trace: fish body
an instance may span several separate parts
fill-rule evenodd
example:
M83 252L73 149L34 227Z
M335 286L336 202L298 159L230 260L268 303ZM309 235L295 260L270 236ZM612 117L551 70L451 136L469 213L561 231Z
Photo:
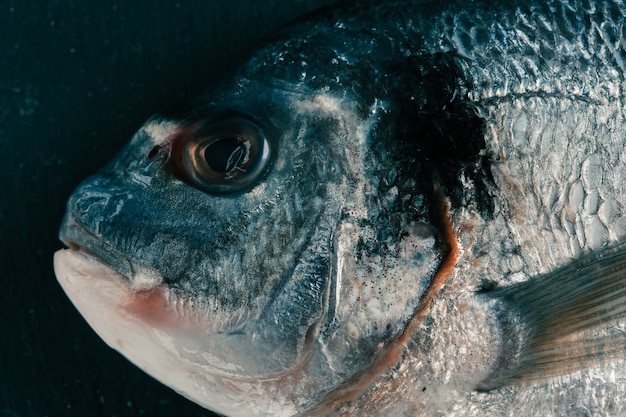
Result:
M626 231L624 80L624 6L620 1L512 1L508 2L362 2L316 14L281 33L256 53L228 80L188 104L149 119L113 161L83 182L71 196L59 236L70 247L55 254L55 271L68 296L102 338L156 378L209 409L231 416L348 415L621 415L626 412L626 391L623 275Z

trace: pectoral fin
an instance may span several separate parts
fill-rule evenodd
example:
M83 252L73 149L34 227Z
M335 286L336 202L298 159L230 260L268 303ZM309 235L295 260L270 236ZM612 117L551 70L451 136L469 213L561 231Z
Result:
M497 306L503 341L499 359L490 375L480 383L477 389L483 391L495 389L507 385L527 385L540 382L554 376L563 375L626 356L626 332L616 329L615 325L619 319L626 317L626 242L593 252L549 274L531 279L526 282L486 293L487 297L492 298Z

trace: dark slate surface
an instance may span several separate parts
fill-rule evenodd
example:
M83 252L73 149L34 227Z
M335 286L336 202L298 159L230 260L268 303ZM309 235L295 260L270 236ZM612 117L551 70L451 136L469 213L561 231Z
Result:
M52 272L52 253L60 247L57 231L67 197L80 181L110 159L149 115L215 81L255 46L263 37L292 18L331 0L295 0L290 2L241 0L195 1L191 0L79 1L7 0L0 2L0 261L2 276L0 314L0 416L208 416L212 415L148 377L103 343L86 324L62 292Z

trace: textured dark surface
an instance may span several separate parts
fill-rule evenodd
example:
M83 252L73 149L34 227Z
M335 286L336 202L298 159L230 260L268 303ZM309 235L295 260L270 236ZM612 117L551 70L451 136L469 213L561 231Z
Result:
M0 4L0 155L0 266L3 272L0 308L0 416L171 416L206 416L213 415L189 402L144 374L107 346L95 335L63 294L52 272L52 253L61 247L56 235L69 193L83 179L109 160L149 115L215 82L250 51L263 37L289 20L331 0L268 1L161 1L107 2L8 0Z

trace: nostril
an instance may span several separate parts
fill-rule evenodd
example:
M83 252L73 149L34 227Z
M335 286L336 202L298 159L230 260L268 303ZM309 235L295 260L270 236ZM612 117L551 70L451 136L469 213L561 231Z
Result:
M161 146L157 145L152 148L147 155L147 158L150 160L157 156L161 148Z

